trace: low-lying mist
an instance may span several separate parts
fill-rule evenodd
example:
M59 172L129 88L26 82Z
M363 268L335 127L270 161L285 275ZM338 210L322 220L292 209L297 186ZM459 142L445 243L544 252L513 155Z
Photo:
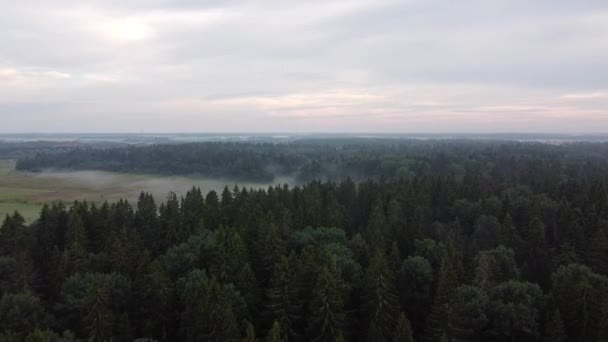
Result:
M294 184L294 179L290 177L277 178L271 182L246 182L223 178L213 178L127 174L99 171L65 171L47 170L43 172L26 174L37 180L49 182L58 185L56 195L60 195L63 191L68 189L69 197L64 199L59 196L55 200L86 200L93 201L114 200L122 198L131 201L136 201L142 191L150 193L159 201L163 201L170 192L175 192L178 196L183 195L193 187L199 187L203 193L213 190L220 192L227 186L231 189L236 185L240 187L253 188L267 187L278 184ZM66 187L60 190L59 187Z

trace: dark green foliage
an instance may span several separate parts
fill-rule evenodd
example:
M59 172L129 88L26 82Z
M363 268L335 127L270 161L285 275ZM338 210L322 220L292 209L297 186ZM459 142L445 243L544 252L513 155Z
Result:
M514 340L536 337L540 334L540 317L544 304L544 300L542 291L538 285L529 283L513 281L509 281L500 284L489 290L489 301L488 314L490 322L489 331L489 335L499 337L507 337Z
M465 285L456 289L454 296L450 301L450 306L451 310L449 320L450 332L457 341L479 341L483 340L483 334L489 321L488 312L489 298L483 289L467 285Z
M604 229L599 228L592 237L591 243L589 247L588 256L589 254L589 263L591 266L593 271L600 274L608 275L608 237L607 237Z
M404 260L400 271L399 280L399 292L403 308L406 310L416 331L421 331L424 326L425 320L429 312L432 300L432 288L434 276L434 272L431 263L423 257L418 256L410 257Z
M474 274L473 283L477 286L484 288L488 288L500 283L516 278L518 275L518 271L513 251L502 246L499 246L498 248L491 250L481 252L476 255L473 261L474 269Z
M603 321L602 312L602 307L608 297L608 279L592 272L588 267L577 264L570 264L572 265L560 267L553 275L553 297L556 305L560 312L567 336L572 337L576 337L576 341L587 341L595 339L598 332Z
M38 329L26 336L24 342L73 342L77 341L75 337L68 331L67 331L60 335L50 330L40 330Z
M394 276L387 263L386 258L381 250L377 249L371 259L365 275L365 291L367 326L367 341L390 341L396 322L399 305L399 300L395 293L394 284Z
M1 238L0 250L3 255L15 255L20 249L25 247L25 239L27 235L27 229L24 218L17 212L12 215L7 215L4 219L2 226L0 228L0 240Z
M216 144L135 147L124 150L77 151L52 159L42 155L21 163L36 169L50 163L76 168L94 165L104 156L110 162L105 169L168 172L167 162L158 162L161 155L175 161L174 173L198 173L258 179L293 173L311 182L293 187L282 185L261 189L226 188L220 194L193 188L181 197L171 194L162 202L143 192L134 208L128 202L55 204L44 206L37 220L27 225L18 213L6 216L0 229L0 341L262 341L514 341L608 341L607 219L608 144L549 145L499 142L409 142L378 139L363 142L331 140L320 142L301 141L284 145ZM132 161L125 158L125 151L138 154ZM323 182L312 178L345 180L341 182Z
M285 334L282 332L280 323L278 321L274 321L272 328L269 333L269 335L267 339L268 342L281 342L286 341L284 338Z
M255 329L255 328L251 323L247 322L247 328L246 326L245 337L241 340L244 342L257 342L258 340L256 336Z
M605 342L608 341L608 299L604 298L602 306L600 312L600 323L598 329L597 336L597 340L601 342ZM563 327L562 330L563 332Z
M137 206L137 210L134 223L136 229L145 247L149 250L158 253L164 250L162 240L166 237L161 230L160 222L157 214L158 210L154 198L151 194L141 193Z
M267 315L273 319L275 324L279 324L281 328L281 338L285 341L296 340L300 334L296 331L297 327L297 321L301 318L302 306L299 302L299 295L297 279L293 270L296 265L292 265L296 257L289 259L283 255L275 265L267 292L266 297L266 307Z
M499 245L501 236L503 229L495 216L484 216L479 217L475 225L475 229L472 238L472 246L474 251L480 251L492 249Z
M90 339L94 341L105 341L113 336L123 339L131 337L130 327L123 325L129 321L128 313L129 303L131 299L130 283L124 276L116 274L85 273L72 276L67 279L62 286L61 299L57 306L57 311L60 325L66 330L74 331L78 337Z
M333 341L339 337L342 333L345 323L344 299L345 295L343 282L337 273L335 266L324 266L321 270L318 276L312 295L311 310L312 314L307 332L307 334L312 341L326 342Z
M229 177L250 180L272 180L273 174L266 165L273 164L279 172L286 173L295 171L294 167L304 164L305 159L286 150L282 150L276 154L267 153L277 151L273 144L201 143L195 144L140 146L130 146L126 148L102 149L81 149L69 151L62 155L57 153L39 154L34 157L20 160L17 167L20 170L38 170L52 168L64 168L91 169L125 172L150 173L157 173L170 175L181 174L195 174L214 177Z
M437 285L435 292L435 296L432 304L430 313L427 317L426 325L424 333L424 340L429 341L436 341L441 339L443 335L447 334L449 324L448 320L449 316L449 307L448 303L456 288L457 284L455 269L452 264L453 260L448 260L447 253L442 257L438 273Z
M566 338L563 323L561 317L560 310L555 310L547 322L545 326L545 333L544 342L562 342L566 341Z
M45 311L39 298L28 292L13 294L4 294L0 300L0 331L4 332L11 331L21 333L34 331L35 329L47 326L49 317Z
M229 289L219 283L215 277L208 278L204 271L198 270L194 270L182 279L183 287L181 290L181 302L184 308L181 318L181 332L186 341L226 341L237 338L239 334L237 319L237 313L235 309L238 304L234 302L235 298L232 297Z
M397 322L397 325L394 332L392 342L414 342L412 329L409 321L403 312L401 313Z

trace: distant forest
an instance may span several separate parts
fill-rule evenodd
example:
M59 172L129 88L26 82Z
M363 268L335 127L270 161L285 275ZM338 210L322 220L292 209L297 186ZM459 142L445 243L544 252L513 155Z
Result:
M305 184L254 189L236 188L203 194L196 187L180 198L171 193L161 204L144 192L137 202L53 204L44 207L37 220L28 226L18 213L6 217L0 229L0 341L338 341L526 341L561 342L608 341L608 144L579 143L558 146L532 143L457 141L334 141L275 144L211 143L46 153L19 161L20 170L59 168L213 175L263 179L295 171Z
M116 147L100 146L46 149L19 158L16 169L26 171L40 171L48 169L79 170L96 170L167 175L193 175L249 181L271 181L280 176L293 176L301 183L317 180L339 181L348 178L357 181L373 178L392 179L402 177L450 175L461 177L470 172L477 172L491 176L495 173L506 173L505 169L526 168L532 164L551 162L566 167L576 165L580 168L586 168L585 161L592 164L588 172L593 172L593 165L608 166L608 143L574 143L559 145L478 140L423 140L343 138L339 139L313 139L282 143L262 143L215 142L154 145L136 145Z

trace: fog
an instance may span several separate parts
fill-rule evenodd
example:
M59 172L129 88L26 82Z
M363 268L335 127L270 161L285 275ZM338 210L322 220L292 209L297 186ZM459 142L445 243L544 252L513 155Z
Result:
M163 201L170 192L176 193L180 197L193 187L199 187L204 194L212 190L221 192L227 185L231 191L235 186L250 188L259 188L279 184L294 184L294 179L290 177L277 178L272 182L245 182L228 179L217 179L197 177L166 176L127 174L99 171L61 171L49 170L39 173L22 173L36 180L34 184L39 184L46 200L84 200L95 201L114 200L125 198L134 203L142 191L150 193L156 198L158 202Z

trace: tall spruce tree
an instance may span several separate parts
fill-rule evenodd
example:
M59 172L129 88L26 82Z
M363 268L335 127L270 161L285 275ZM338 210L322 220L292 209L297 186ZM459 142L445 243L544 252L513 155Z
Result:
M342 332L345 323L344 300L344 286L335 266L329 266L323 266L319 274L314 288L311 309L312 314L307 331L307 336L311 341L324 342L334 342Z
M410 322L409 321L403 312L401 312L395 328L392 341L395 342L414 342L413 334Z
M399 306L399 300L395 293L394 283L395 279L382 250L376 249L367 269L365 276L365 299L366 305L365 309L367 321L367 341L390 341L396 322Z

